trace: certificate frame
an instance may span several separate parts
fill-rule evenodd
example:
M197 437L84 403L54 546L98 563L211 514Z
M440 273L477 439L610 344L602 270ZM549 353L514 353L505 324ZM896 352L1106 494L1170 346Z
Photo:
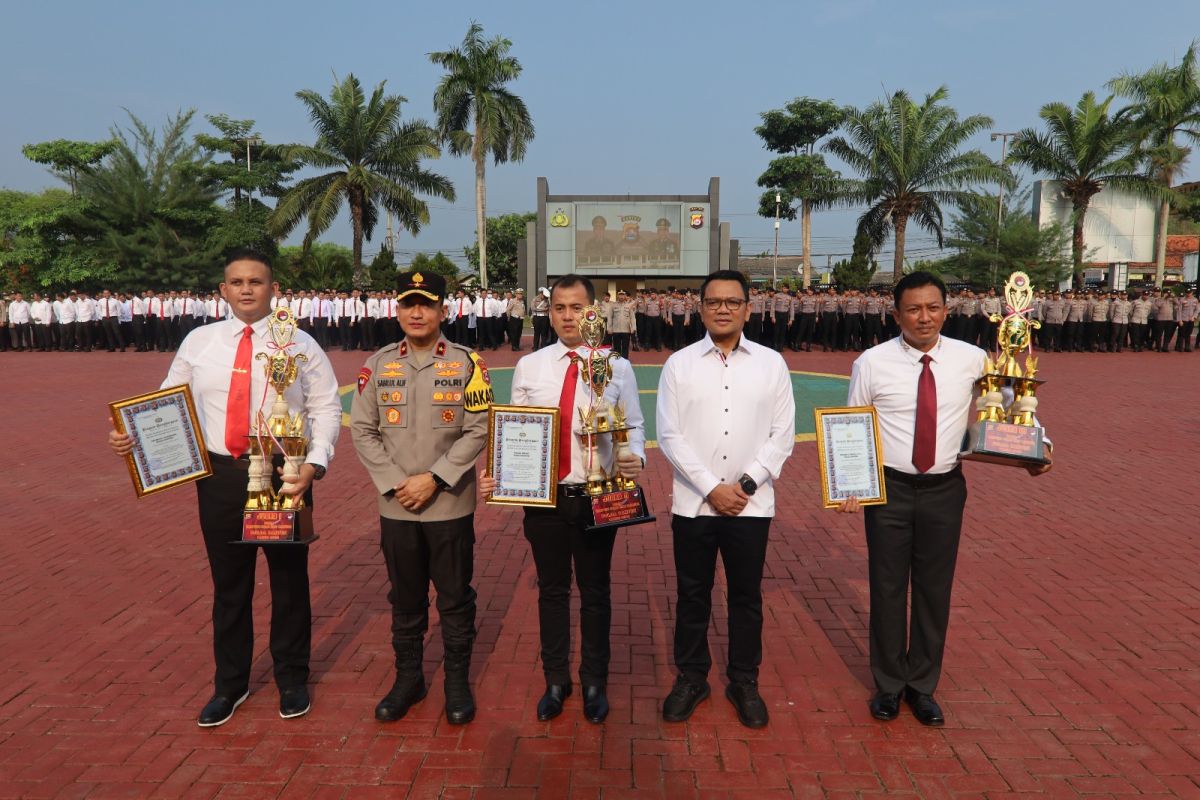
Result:
M109 403L110 414L116 431L133 437L133 448L126 458L126 463L136 494L140 497L204 478L213 473L189 384L184 384ZM165 409L177 410L178 442L179 452L175 454L175 462L183 465L157 473L149 462L146 445L140 440L137 422L141 417Z
M537 488L530 490L505 490L498 482L496 491L487 497L486 503L496 505L507 505L552 507L557 504L558 469L560 445L559 438L560 410L556 407L525 406L493 404L489 409L487 461L487 471L490 476L501 476L504 462L506 423L513 422L519 424L532 423L542 431L546 445L543 449L544 459L539 465L539 478Z
M837 467L834 455L835 449L830 444L837 429L847 425L870 429L864 440L867 448L866 459L866 469L874 478L876 491L867 496L860 493L855 493L861 506L882 505L887 503L882 456L882 445L877 413L874 406L814 408L823 508L837 508L852 494L837 487Z

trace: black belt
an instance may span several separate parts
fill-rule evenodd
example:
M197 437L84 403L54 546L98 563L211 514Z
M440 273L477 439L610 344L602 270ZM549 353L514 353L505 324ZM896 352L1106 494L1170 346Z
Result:
M559 497L572 498L581 498L587 496L587 489L586 484L573 484L559 483L557 493Z
M959 477L963 471L960 463L951 470L945 473L923 474L916 474L908 473L885 466L884 471L886 477L914 486L934 486Z

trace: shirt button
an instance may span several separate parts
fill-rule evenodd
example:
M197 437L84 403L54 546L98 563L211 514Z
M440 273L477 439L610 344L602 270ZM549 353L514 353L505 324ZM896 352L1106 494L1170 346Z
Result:
M724 460L727 460L727 456L722 456L723 461Z

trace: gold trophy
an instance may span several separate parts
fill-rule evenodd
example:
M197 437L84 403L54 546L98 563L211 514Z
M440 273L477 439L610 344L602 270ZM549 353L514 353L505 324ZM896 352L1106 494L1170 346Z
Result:
M984 373L977 382L976 419L970 426L966 448L959 454L962 459L1021 466L1047 463L1042 429L1037 426L1034 418L1038 404L1037 387L1044 382L1036 378L1039 360L1032 354L1032 331L1041 327L1039 321L1029 319L1033 295L1032 285L1025 272L1014 272L1005 283L1006 315L990 315L991 322L999 323L996 359L986 359ZM1004 388L1012 389L1012 401L1005 404ZM1026 353L1023 368L1017 359L1022 350Z
M303 496L280 495L273 487L272 477L276 445L283 455L283 478L290 480L298 480L300 467L304 462L309 440L305 435L306 421L302 412L291 414L284 393L299 378L300 364L308 359L304 354L292 354L297 321L288 308L283 305L271 312L268 322L272 353L258 353L255 359L263 361L267 382L276 390L269 417L258 411L248 436L249 443L248 494L244 510L242 543L261 544L307 544L319 537L313 534L311 509L306 507Z
M582 379L591 388L593 400L589 407L579 410L584 440L585 459L588 466L586 490L592 502L593 524L587 530L633 525L652 521L656 518L649 514L644 491L634 480L621 477L615 465L611 474L604 470L599 454L599 440L603 435L611 438L615 459L630 456L629 432L623 403L610 404L604 397L605 391L613 376L612 361L620 357L617 353L601 349L606 330L605 322L598 306L590 305L582 309L579 326L588 352L579 365Z

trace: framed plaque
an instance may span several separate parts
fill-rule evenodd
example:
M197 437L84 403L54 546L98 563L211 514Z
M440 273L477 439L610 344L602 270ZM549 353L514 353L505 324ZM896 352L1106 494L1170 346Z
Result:
M881 441L876 410L872 405L862 407L814 408L823 501L824 508L834 508L850 497L857 497L861 505L886 505L886 489L884 480Z
M211 467L189 385L182 385L110 403L109 408L116 431L131 435L134 447L126 459L129 472L136 492L139 497L203 478L211 474Z
M559 440L559 408L500 405L490 406L487 458L487 471L497 482L496 490L487 499L486 503L528 506L555 506L557 499Z

